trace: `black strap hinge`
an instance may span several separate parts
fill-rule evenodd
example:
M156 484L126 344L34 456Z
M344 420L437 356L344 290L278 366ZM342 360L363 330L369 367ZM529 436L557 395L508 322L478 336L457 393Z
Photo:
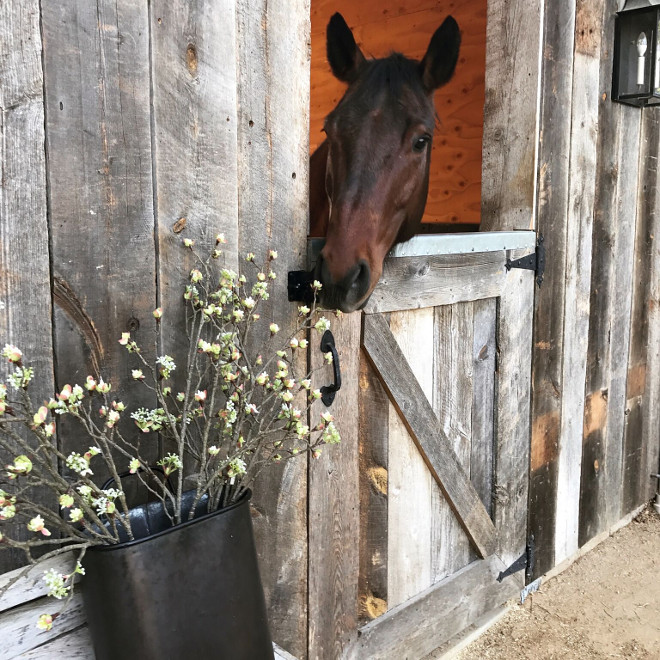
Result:
M520 258L513 261L507 258L505 266L508 271L515 268L531 270L535 271L537 285L540 287L543 281L545 266L545 254L544 237L540 233L535 252Z
M525 582L527 583L531 581L532 576L535 564L535 551L534 536L531 535L526 546L525 552L508 567L505 571L501 572L497 578L497 582L502 582L505 578L522 570L525 570Z

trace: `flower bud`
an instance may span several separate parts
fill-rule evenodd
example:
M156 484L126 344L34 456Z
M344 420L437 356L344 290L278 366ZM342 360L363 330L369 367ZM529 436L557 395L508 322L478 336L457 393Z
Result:
M22 351L15 346L10 344L6 344L2 352L2 356L9 360L11 362L16 364L20 363L22 356Z

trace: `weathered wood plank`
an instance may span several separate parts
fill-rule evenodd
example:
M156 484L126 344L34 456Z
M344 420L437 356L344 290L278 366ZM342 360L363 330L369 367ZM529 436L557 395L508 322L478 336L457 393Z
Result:
M48 598L40 599L13 609L3 614L2 619L2 635L0 635L0 660L7 660L14 658L82 625L84 621L82 597L81 593L75 593L67 607L55 621L50 631L39 630L35 624L41 614L54 613L60 610L64 603Z
M387 312L445 305L482 298L496 297L500 294L505 277L505 267L506 257L504 252L494 252L457 255L390 258L385 260L383 273L378 284L365 308L367 314Z
M645 143L649 150L646 154L644 177L648 177L647 183L642 179L641 191L648 190L644 197L648 195L653 211L649 213L650 223L648 236L650 264L648 280L649 284L647 312L648 316L648 331L646 343L646 353L647 377L644 404L644 450L639 491L641 503L652 498L658 483L646 477L652 473L660 472L660 394L660 186L658 164L660 157L660 121L656 113L646 113L643 118ZM643 204L640 212L645 213Z
M24 653L17 657L21 660L51 660L55 658L66 658L66 660L94 660L95 656L88 627L84 625L77 629L60 636L53 640ZM274 656L275 660L298 660L293 656L273 643Z
M156 194L159 303L166 311L159 326L163 351L173 357L178 364L185 364L187 349L181 342L186 327L181 294L191 268L196 265L192 253L181 247L183 237L195 240L200 253L206 256L213 246L216 233L223 232L228 240L220 261L227 266L237 270L238 232L237 69L236 20L235 3L225 0L212 3L192 3L181 0L155 0L150 7L150 23L152 50L155 185Z
M26 363L33 367L37 376L31 389L37 402L53 395L52 323L49 278L49 247L48 242L43 84L39 14L39 2L13 0L0 4L0 345L15 344L23 351ZM5 550L0 553L0 572L24 564L24 553ZM26 533L24 527L8 526L6 534L23 539ZM3 359L0 365L0 381L4 382L9 371L9 364ZM3 454L0 459L4 464L7 457Z
M360 529L358 492L359 488L358 421L359 374L360 314L350 314L333 323L332 329L339 355L342 374L342 386L330 408L342 437L341 444L324 448L320 458L309 464L309 658L329 659L343 657L344 650L356 634L358 617L359 541ZM323 359L318 347L319 336L314 332L311 343L312 367L319 367ZM324 410L320 402L312 412L314 416ZM321 375L331 379L327 368Z
M568 203L569 197L569 169L575 12L575 3L547 1L545 5L543 44L543 82L541 93L541 123L539 153L538 231L546 237L547 247L554 256L547 261L543 286L536 292L534 324L532 442L529 525L537 546L535 578L554 566L557 477L557 463L561 417L564 309L564 284Z
M362 627L357 642L346 656L353 660L415 660L423 657L475 620L518 593L523 583L520 574L507 577L500 584L496 579L500 572L504 570L504 565L495 555L487 559L475 562L410 600L391 610L382 617Z
M68 573L72 570L75 560L72 554L68 553L30 566L24 576L19 576L25 568L19 568L0 575L0 589L5 588L8 584L12 583L0 601L0 612L10 609L46 595L49 589L43 579L44 572L53 569L61 573Z
M631 330L630 321L631 317L635 239L635 221L638 210L638 199L637 186L640 173L640 162L638 157L630 152L629 144L640 144L640 114L628 112L635 109L621 106L622 112L618 161L618 176L616 190L616 215L614 220L617 226L614 261L614 277L611 283L612 301L610 342L612 346L608 398L608 415L605 460L606 465L604 489L606 493L604 522L599 532L619 521L626 512L622 511L620 493L622 478L622 447L625 423L627 366Z
M497 299L484 299L473 303L474 313L473 372L472 429L470 476L473 485L486 509L491 514L492 504L494 432L494 384L496 364L496 343Z
M498 360L495 381L495 439L494 492L493 515L499 539L499 556L508 567L524 552L527 538L527 518L529 473L531 372L532 324L534 289L534 275L532 271L512 270L508 275L506 288L499 301L497 339Z
M622 462L622 442L625 413L627 358L629 346L633 257L639 164L639 150L630 146L639 144L640 114L632 108L611 102L609 93L612 77L612 58L604 55L600 60L599 126L597 148L596 191L594 214L589 336L581 479L580 484L579 545L586 543L620 518ZM608 53L614 37L614 14L607 2L593 8L594 20L600 22L601 52Z
M435 514L433 503L442 495L434 481L414 440L408 431L406 422L400 418L397 403L391 402L389 408L388 477L388 607L391 609L432 585L432 532ZM389 336L410 370L415 383L415 391L406 391L406 397L420 396L429 405L432 398L433 382L434 321L432 307L420 310L391 314ZM379 341L365 321L364 344L369 356L371 342ZM396 377L401 365L396 361L388 361L386 368L390 378ZM378 372L383 379L382 369L377 368Z
M432 403L439 422L451 444L459 462L468 475L471 467L472 413L473 390L472 385L473 316L473 303L467 302L434 308L433 368L434 374L433 398ZM468 539L440 490L433 490L432 548L432 582L436 582L466 565L473 557Z
M52 641L46 643L19 656L20 660L47 660L55 658L65 658L68 660L94 660L95 656L92 645L91 637L86 625L58 637Z
M555 524L555 563L562 561L577 551L580 483L584 410L586 363L585 347L588 341L592 238L595 193L594 174L596 169L598 121L600 36L600 24L594 24L594 12L589 9L593 5L587 0L578 0L576 11L576 34L573 77L569 198L567 224L564 319L560 443Z
M143 387L127 382L128 356L117 344L122 332L131 331L148 359L153 359L156 334L151 312L156 306L151 134L149 37L147 5L124 1L45 3L42 7L50 211L50 231L54 288L55 341L58 385L83 381L88 374L101 375L113 384L113 394L137 407L150 404L153 396ZM64 452L89 447L88 439L73 432L76 423L64 418L59 423ZM126 430L134 428L132 420L125 416Z
M650 472L658 472L658 430L660 423L658 419L658 328L651 326L651 320L658 319L658 245L657 241L659 197L658 180L658 166L660 134L660 125L653 113L644 113L642 119L640 166L641 171L635 243L634 281L632 302L630 346L629 350L625 433L624 437L621 506L622 514L630 511L650 497L654 483L649 478Z
M364 346L386 389L391 400L397 407L420 451L424 456L428 467L459 518L464 529L481 556L487 556L495 549L497 542L494 526L463 469L458 463L448 438L437 422L437 417L416 380L412 371L382 316L378 315L364 315ZM399 366L396 371L392 369L392 365Z
M360 569L358 590L360 622L372 620L386 611L388 598L387 588L388 572L388 475L389 403L387 395L363 351L360 357L359 402L360 524Z
M533 229L536 182L537 119L537 98L540 73L538 64L540 43L542 35L542 0L490 0L488 3L483 148L482 153L481 230Z
M278 323L284 336L295 323L296 307L288 302L284 284L287 269L305 268L308 202L309 54L310 9L308 0L292 4L283 0L260 1L236 4L238 61L237 98L239 252L256 252L258 260L270 248L278 251L280 286L261 311L262 316ZM254 505L261 515L254 520L258 546L263 548L261 568L275 641L295 655L304 657L307 651L307 465L303 458L263 473L254 489ZM357 497L357 483L351 491Z

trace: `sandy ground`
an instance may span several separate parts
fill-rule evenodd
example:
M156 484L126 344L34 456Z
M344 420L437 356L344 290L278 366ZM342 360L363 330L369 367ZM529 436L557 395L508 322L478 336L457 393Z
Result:
M521 606L516 606L483 635L456 656L460 660L500 659L505 660L591 660L626 658L660 660L660 517L651 509L647 509L635 520L599 545L558 576L549 580Z

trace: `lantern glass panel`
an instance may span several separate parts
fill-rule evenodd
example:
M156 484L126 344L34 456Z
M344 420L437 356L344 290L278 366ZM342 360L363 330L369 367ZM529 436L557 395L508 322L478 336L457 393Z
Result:
M647 97L652 95L655 87L656 77L653 71L656 57L657 19L657 14L656 10L622 12L618 17L618 93L620 97Z

